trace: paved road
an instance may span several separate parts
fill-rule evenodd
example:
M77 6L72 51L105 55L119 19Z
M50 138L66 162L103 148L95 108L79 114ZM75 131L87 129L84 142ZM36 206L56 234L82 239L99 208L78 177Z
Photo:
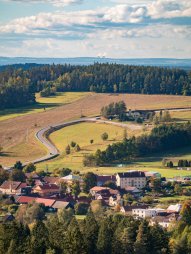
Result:
M48 150L48 154L47 155L32 161L28 161L22 164L24 165L24 166L31 162L36 164L37 163L43 162L54 158L60 155L60 153L58 149L56 147L48 138L49 134L55 131L63 128L68 126L84 122L94 122L101 123L110 124L121 127L130 129L131 130L140 130L143 128L139 125L133 124L127 124L116 122L114 122L106 120L102 120L98 117L94 118L83 118L76 120L70 121L55 125L50 126L43 128L37 132L35 136L36 136L37 140L43 144L46 148ZM191 108L184 109L180 108L176 108L178 109L169 109L169 111L180 111L191 110ZM11 167L7 167L6 169L11 169Z
M83 118L76 120L66 122L59 124L46 127L39 130L35 135L38 141L42 143L46 148L48 150L48 154L42 157L32 161L28 161L22 164L24 165L24 166L31 162L35 164L38 163L46 161L54 158L60 155L60 153L59 151L53 143L49 140L48 136L53 132L68 126L84 122L94 122L101 123L110 124L121 127L126 128L133 130L141 130L142 128L141 126L134 124L126 124L115 122L104 120L102 120L98 117L94 118ZM10 169L8 168L7 168L5 169Z

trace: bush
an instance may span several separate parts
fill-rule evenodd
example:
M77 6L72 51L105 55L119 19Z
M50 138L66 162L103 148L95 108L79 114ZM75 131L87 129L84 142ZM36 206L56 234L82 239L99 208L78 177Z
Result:
M77 152L79 152L81 149L79 145L76 145L75 150Z
M71 150L69 144L65 149L66 155L70 154Z
M74 208L75 208L75 214L78 215L86 215L88 211L89 205L86 203L77 203Z
M70 144L73 149L76 145L76 142L72 141Z
M106 141L108 138L108 132L107 134L106 132L102 134L101 137L103 141Z
M85 155L83 159L83 164L86 168L87 167L97 166L96 159L94 155L90 154L91 155Z
M36 168L34 164L33 163L29 163L29 164L25 166L23 171L26 173L30 173L36 171Z

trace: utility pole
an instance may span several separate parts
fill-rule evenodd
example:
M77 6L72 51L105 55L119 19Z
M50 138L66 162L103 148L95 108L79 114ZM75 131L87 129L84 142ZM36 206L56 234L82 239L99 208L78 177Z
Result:
M28 143L29 139L29 131L27 127L26 136L26 143Z

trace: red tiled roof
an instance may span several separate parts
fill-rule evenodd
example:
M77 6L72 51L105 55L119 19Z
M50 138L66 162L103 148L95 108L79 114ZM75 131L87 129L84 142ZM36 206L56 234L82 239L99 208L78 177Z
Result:
M44 177L43 179L46 183L53 184L57 183L61 180L60 179L59 177L46 177L48 176Z
M1 184L0 188L5 189L10 189L11 188L13 190L17 190L18 188L21 184L21 182L15 181L4 181L2 185Z
M26 188L27 187L27 183L22 183L19 185L19 189L22 188Z
M44 205L49 207L53 206L53 204L57 201L52 199L37 198L36 199L35 201L38 203L44 204Z
M17 203L23 204L27 204L37 199L36 198L36 197L22 196L21 196L17 199Z
M94 186L96 187L91 188L90 191L96 191L96 192L104 190L108 190L110 188L106 187Z

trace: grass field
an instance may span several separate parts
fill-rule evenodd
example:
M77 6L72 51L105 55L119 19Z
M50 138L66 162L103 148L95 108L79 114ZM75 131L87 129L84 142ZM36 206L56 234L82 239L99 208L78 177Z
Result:
M40 97L40 95L38 94L36 94L36 99L37 103L33 105L26 107L22 107L14 109L10 109L0 110L0 121L1 121L13 118L20 116L36 113L44 112L45 110L49 110L62 105L66 104L71 103L88 95L88 93L80 92L68 92L64 93L57 93L57 95L46 98Z
M178 120L178 122L181 121L191 121L191 110L189 111L174 111L170 113L172 118L173 118L173 120L177 122Z
M56 168L65 167L69 167L73 169L83 169L83 156L86 154L95 153L97 149L103 150L110 144L114 142L121 141L123 138L123 134L124 130L123 128L111 125L95 123L82 123L64 128L58 131L51 134L50 138L57 147L61 153L61 156L51 161L45 163L41 163L38 165L38 169L43 169L48 166L49 169L52 170ZM65 155L65 147L73 141L76 142L80 146L81 150L80 152L75 152L73 148L70 155ZM109 137L107 141L102 141L101 136L104 132L108 133ZM89 144L91 139L93 139L93 144ZM131 136L133 133L131 131Z
M190 200L190 197L188 196L179 196L177 195L176 197L176 195L172 197L163 197L158 199L157 198L158 202L163 203L170 203L168 204L176 203L180 201L181 203L181 201Z
M116 165L109 167L99 167L89 168L83 167L83 155L93 153L98 149L105 149L107 145L113 142L121 140L123 136L123 129L121 128L110 125L98 124L86 123L76 125L64 128L54 133L50 136L52 140L62 153L62 155L55 159L51 161L45 163L41 163L37 165L37 170L44 170L48 167L49 171L52 171L57 168L68 167L74 170L78 170L84 173L90 171L101 174L113 174L119 172L135 169L138 170L151 171L155 171L159 172L163 176L169 178L176 176L184 176L191 175L191 171L171 169L162 166L162 162L163 158L171 160L175 163L180 159L186 159L191 160L191 147L173 151L169 153L168 152L154 155L153 156L138 160L132 163L125 165ZM72 141L77 142L80 146L82 150L79 152L72 151L71 154L66 156L64 151L65 147ZM109 135L109 141L102 141L100 137L105 130ZM90 139L94 139L94 144L90 144ZM129 136L138 133L128 133Z
M99 114L102 107L112 102L123 100L127 103L127 108L136 109L151 109L166 108L187 107L191 105L191 97L180 96L156 95L125 94L106 94L84 93L65 93L55 97L45 98L38 99L41 104L40 108L17 109L16 111L1 111L0 114L1 121L0 122L0 145L2 146L5 153L3 157L0 157L0 163L4 165L10 165L10 160L18 159L25 161L29 159L29 157L33 158L37 158L39 157L34 148L33 150L28 148L29 146L26 141L27 131L28 133L28 143L34 142L34 145L40 154L44 153L44 149L40 147L36 140L33 138L34 132L41 128L46 126L63 122L72 119L80 118L81 113L86 116L94 116ZM26 150L30 153L25 153ZM46 110L43 110L45 106Z

